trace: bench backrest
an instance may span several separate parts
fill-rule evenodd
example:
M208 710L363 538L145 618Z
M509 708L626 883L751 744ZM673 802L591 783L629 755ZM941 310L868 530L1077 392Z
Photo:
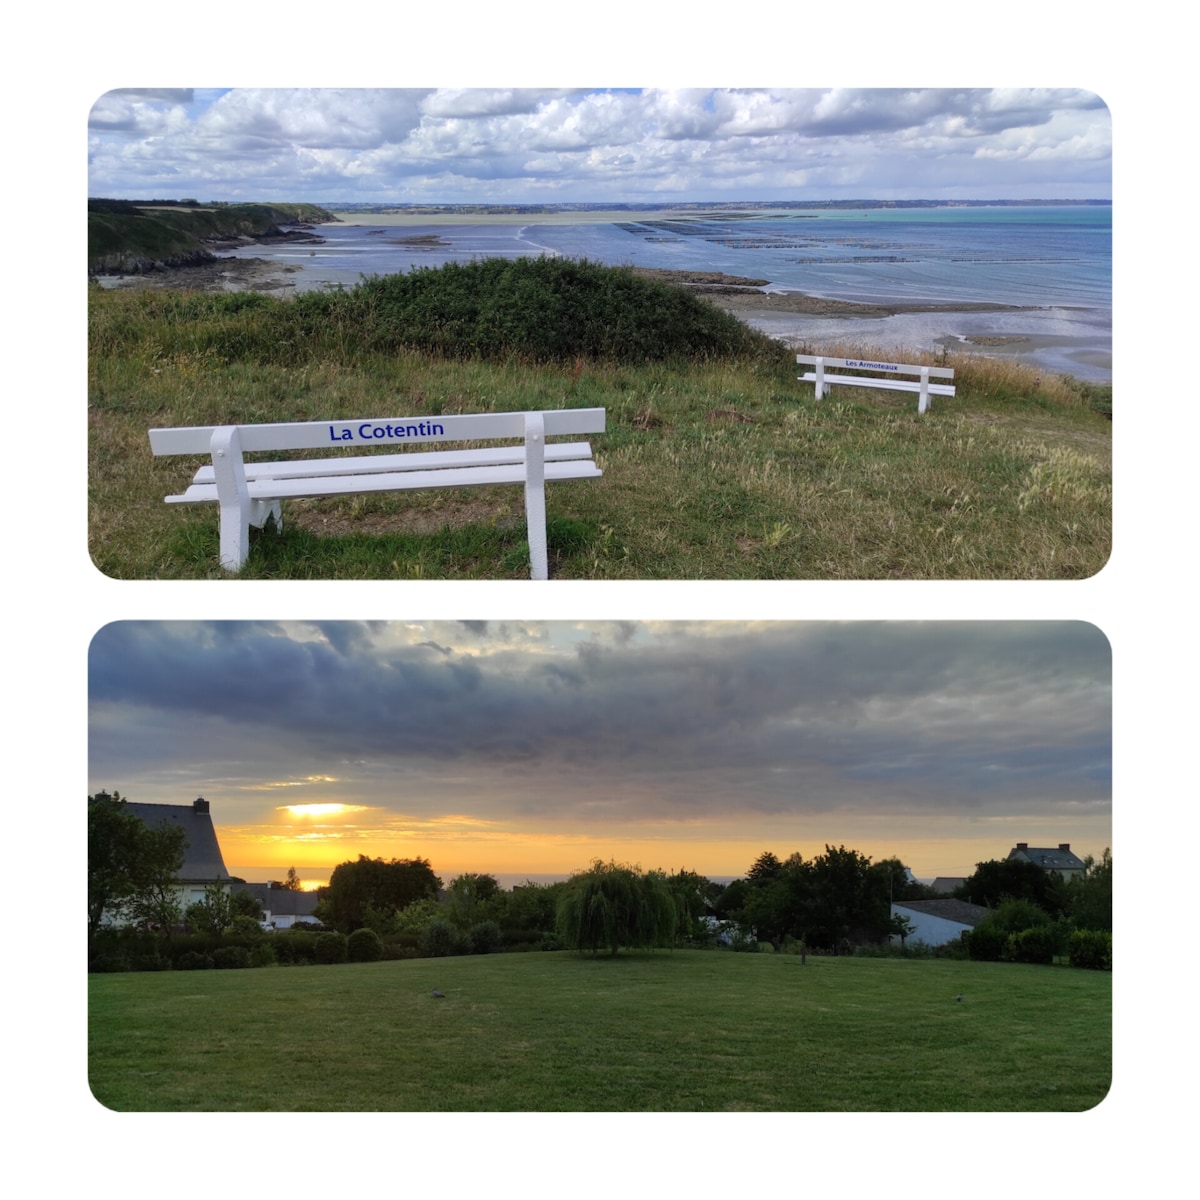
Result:
M867 370L919 376L927 369L930 377L950 379L954 378L954 370L950 368L895 363L876 360L867 360L797 354L795 359L798 364L816 365L818 361L826 368Z
M247 425L238 426L242 452L347 447L361 448L411 442L447 442L526 437L526 412L480 413L417 417ZM148 431L153 455L210 453L214 433L220 426L155 429ZM605 408L546 411L535 415L543 417L545 436L604 432Z

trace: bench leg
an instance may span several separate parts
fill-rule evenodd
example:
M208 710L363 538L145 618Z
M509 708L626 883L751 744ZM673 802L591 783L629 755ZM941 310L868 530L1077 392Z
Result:
M547 539L545 517L544 452L545 443L544 420L541 413L527 413L525 435L525 505L532 580L548 580Z
M238 431L236 427L222 427L214 431L211 441L211 450L218 496L220 541L219 558L221 566L227 571L236 572L245 564L249 548L249 529L252 505L248 492Z
M247 508L235 503L228 504L222 503L220 507L220 564L226 571L235 572L240 570L248 557L249 547L249 512Z

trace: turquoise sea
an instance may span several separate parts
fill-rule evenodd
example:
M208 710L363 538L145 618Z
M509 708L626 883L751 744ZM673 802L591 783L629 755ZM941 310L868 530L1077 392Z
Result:
M792 344L848 339L884 349L928 351L942 345L984 353L1013 355L1047 369L1091 380L1111 380L1112 297L1111 207L1097 205L830 210L772 209L621 212L552 219L515 215L473 224L466 215L440 224L428 217L405 224L392 214L371 225L369 215L349 216L355 223L319 226L324 244L245 248L239 255L276 260L297 269L292 278L297 290L356 283L363 277L488 256L561 255L620 265L719 272L769 281L762 290L858 301L958 305L985 303L1019 306L1019 311L978 313L954 310L872 319L803 317L769 310L745 315L749 323Z

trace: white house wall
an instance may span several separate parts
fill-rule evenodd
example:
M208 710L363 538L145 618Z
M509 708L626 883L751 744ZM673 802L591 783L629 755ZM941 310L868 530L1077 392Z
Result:
M939 946L958 939L965 932L970 929L968 925L941 917L906 908L900 905L892 904L891 911L893 916L899 915L905 917L916 930L906 938L910 942L922 942L930 946Z

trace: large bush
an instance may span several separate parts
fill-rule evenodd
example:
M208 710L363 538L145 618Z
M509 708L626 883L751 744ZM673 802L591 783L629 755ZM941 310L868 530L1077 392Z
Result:
M1056 948L1057 936L1053 926L1043 925L1028 928L1009 935L1006 956L1010 961L1027 963L1052 964Z
M1070 966L1100 970L1112 971L1112 936L1110 932L1094 930L1076 930L1069 937L1068 948Z
M494 921L490 920L474 923L468 930L468 936L473 954L482 954L493 953L500 949L503 940L499 925Z
M315 947L315 962L322 964L329 964L346 963L348 950L348 939L346 935L335 931L329 931L316 936Z
M235 945L219 946L213 951L212 956L213 966L219 969L242 969L251 967L251 958L249 950L245 946Z
M382 957L382 942L378 934L371 928L363 927L350 934L347 941L347 956L350 962L376 962Z
M303 965L316 963L316 941L317 935L309 930L293 928L287 931L276 932L271 941L278 963L286 965Z
M438 917L427 922L420 934L420 950L426 957L439 957L470 953L470 943L465 933L459 930L444 918Z
M966 939L970 959L978 961L1002 961L1006 957L1009 933L990 920L986 920L970 931Z

